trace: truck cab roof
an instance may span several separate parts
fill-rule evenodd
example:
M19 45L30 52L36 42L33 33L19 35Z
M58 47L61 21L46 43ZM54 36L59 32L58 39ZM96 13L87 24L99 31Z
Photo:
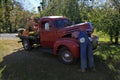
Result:
M50 19L59 18L65 18L62 16L46 16L41 18L52 18Z
M61 19L69 19L62 16L46 16L39 19L41 20L48 19L52 20Z

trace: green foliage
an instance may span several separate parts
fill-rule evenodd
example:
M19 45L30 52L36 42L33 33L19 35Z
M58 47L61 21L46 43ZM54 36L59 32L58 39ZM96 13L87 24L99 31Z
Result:
M79 11L80 13L79 9L78 0L49 0L48 4L49 3L46 7L45 7L43 11L40 12L41 16L45 16L56 15L61 15L67 17L71 20L74 20L76 23L81 22L80 16Z
M108 62L112 61L116 61L120 59L120 54L119 56L120 50L120 46L111 45L108 43L100 43L100 46L98 48L98 52L95 53L103 58L102 59Z
M118 44L118 41L120 33L120 26L119 28L120 24L119 25L120 21L120 13L114 6L110 5L111 3L110 2L106 2L105 4L100 7L95 7L91 9L90 8L88 9L92 11L88 12L88 11L89 10L85 11L87 18L86 20L92 22L95 27L97 31L101 31L104 32L104 33L109 35L110 36L110 40L112 43L114 38L115 39L115 43Z
M18 28L22 27L26 27L25 26L28 18L32 16L32 13L28 11L25 11L20 3L15 0L11 1L13 0L5 0L1 2L2 6L0 8L0 32L16 32Z
M120 33L120 26L119 28L120 24L119 25L120 21L120 2L117 0L110 0L110 1L108 0L105 4L99 5L99 2L96 2L92 1L92 6L89 6L88 2L79 0L48 0L48 3L45 2L45 0L43 2L44 8L41 12L40 10L40 15L43 16L57 15L61 15L67 17L71 20L76 22L77 23L84 22L88 22L88 21L92 22L95 27L97 31L101 31L110 36L110 40L111 42L115 41L116 44L118 44L118 41ZM113 40L114 38L115 40ZM46 5L47 4L49 5Z

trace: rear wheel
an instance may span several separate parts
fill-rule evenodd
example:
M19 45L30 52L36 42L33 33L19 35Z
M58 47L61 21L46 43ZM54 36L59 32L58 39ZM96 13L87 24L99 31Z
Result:
M32 43L29 42L31 41L27 39L23 39L22 45L23 45L24 50L31 50L32 48Z
M65 64L72 64L76 62L77 58L75 58L67 47L64 47L59 50L58 55L59 60Z

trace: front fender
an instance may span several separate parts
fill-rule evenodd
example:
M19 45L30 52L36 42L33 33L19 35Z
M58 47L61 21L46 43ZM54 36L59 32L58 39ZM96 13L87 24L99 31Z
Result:
M54 47L54 53L56 56L60 48L64 46L68 48L72 53L74 57L79 57L79 53L80 49L79 51L79 45L77 41L77 40L69 38L65 38L61 39L55 42Z

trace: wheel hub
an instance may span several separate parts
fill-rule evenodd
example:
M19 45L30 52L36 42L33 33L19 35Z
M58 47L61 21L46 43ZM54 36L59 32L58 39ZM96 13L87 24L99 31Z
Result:
M63 60L66 62L71 62L73 58L70 52L68 51L66 52L64 52L62 56Z
M64 56L65 58L69 58L70 56L70 55L66 53Z

